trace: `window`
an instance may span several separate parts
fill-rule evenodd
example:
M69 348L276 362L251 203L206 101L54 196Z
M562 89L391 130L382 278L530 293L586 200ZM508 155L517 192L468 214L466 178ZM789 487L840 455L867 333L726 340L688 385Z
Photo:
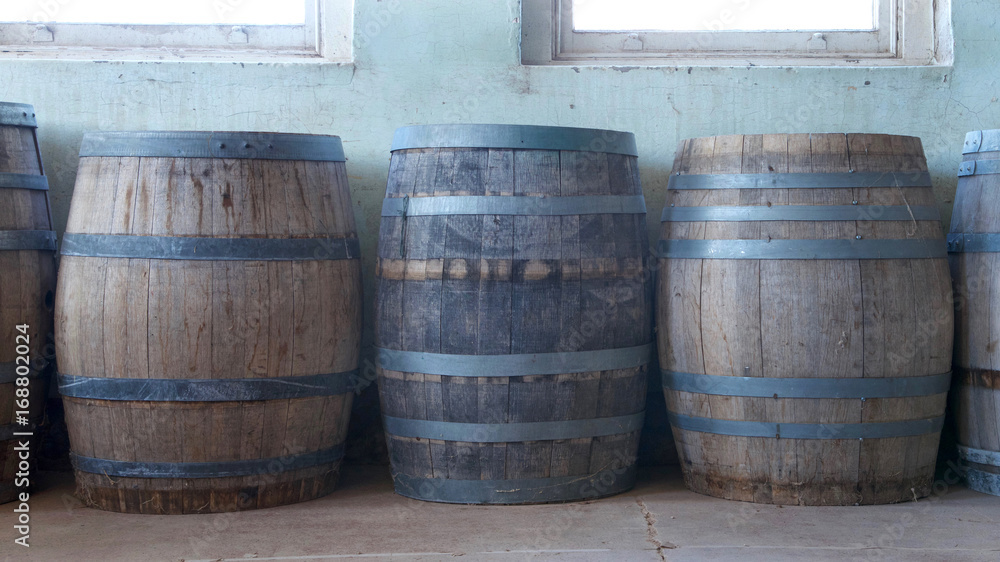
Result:
M522 0L522 62L526 64L585 64L594 62L686 65L690 64L767 65L856 65L863 64L910 65L951 64L950 0L700 0L693 2L650 0Z
M181 0L165 2L142 2L134 0L38 0L33 2L0 2L0 49L5 55L18 57L123 58L198 58L251 59L281 57L318 57L334 60L349 60L351 56L350 38L353 21L353 0Z

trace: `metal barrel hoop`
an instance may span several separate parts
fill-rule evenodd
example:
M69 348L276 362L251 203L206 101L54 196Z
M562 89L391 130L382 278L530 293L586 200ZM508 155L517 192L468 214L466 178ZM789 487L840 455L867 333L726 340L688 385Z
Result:
M340 136L277 133L238 132L157 131L116 131L88 133L84 135L79 154L81 158L94 157L212 158L341 162L346 161Z
M446 124L403 127L395 131L391 151L425 148L464 148L546 150L592 152L638 156L634 135L626 132L596 129L523 125Z
M61 254L66 256L155 259L178 260L238 261L294 261L359 259L360 255L360 246L357 238L336 238L330 237L285 239L265 238L221 238L116 235L66 233L63 238Z
M301 376L266 378L211 379L150 379L104 378L59 374L57 378L60 395L66 397L119 401L166 401L199 402L248 401L288 399L338 395L352 392L358 380L358 370L346 372Z
M856 378L804 378L742 377L699 374L671 371L662 371L664 390L725 396L760 397L779 399L846 399L891 398L926 396L948 393L952 372L916 377ZM685 415L670 411L668 415L671 425L684 430L732 436L808 439L855 439L901 437L938 432L943 427L944 417L886 422L834 424L768 422L719 419Z

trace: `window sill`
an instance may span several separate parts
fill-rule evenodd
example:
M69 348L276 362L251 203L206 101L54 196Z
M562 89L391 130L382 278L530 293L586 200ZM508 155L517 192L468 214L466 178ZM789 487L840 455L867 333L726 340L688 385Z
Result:
M750 56L743 53L723 56L680 56L645 57L639 58L577 57L541 62L522 62L522 66L537 67L553 66L591 67L638 68L749 68L753 67L770 68L933 68L951 69L954 64L953 60L926 62L887 57L883 58L871 57L847 58L819 57L772 57Z
M298 51L252 50L248 49L227 51L204 49L191 49L165 48L155 49L64 47L33 47L0 45L0 60L61 60L99 62L226 62L250 64L265 63L303 63L345 65L350 65L354 62L347 58L326 58L314 51Z

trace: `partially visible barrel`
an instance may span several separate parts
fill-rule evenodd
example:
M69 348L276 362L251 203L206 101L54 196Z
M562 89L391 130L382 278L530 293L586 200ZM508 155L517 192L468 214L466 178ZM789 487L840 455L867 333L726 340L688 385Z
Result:
M32 467L38 443L38 427L42 421L52 352L46 350L52 335L53 294L56 279L54 254L56 238L52 228L47 182L37 142L35 112L31 105L2 102L0 106L0 503L8 502L29 491L29 484L35 481Z
M677 152L662 221L657 311L660 360L668 408L687 486L697 492L729 499L789 505L855 505L908 501L930 494L950 377L953 317L945 241L919 138L866 134L726 135L686 140Z
M64 398L78 493L88 505L112 511L163 514L218 512L268 507L312 499L331 492L339 473L360 352L361 294L359 251L342 147L339 137L260 133L120 132L84 135L78 176L63 244L56 308L56 329L60 391Z
M955 354L954 360L955 378L952 394L952 414L956 422L960 456L966 466L966 482L971 489L1000 496L1000 344L1000 331L995 320L1000 314L997 289L1000 270L1000 216L996 211L1000 202L1000 129L968 132L965 140L949 237L952 271L957 296Z
M618 493L633 487L638 440L643 419L648 364L652 355L652 299L644 205L633 135L614 131L506 125L442 125L404 128L396 131L381 224L377 270L376 334L380 395L396 493L422 500L474 504L516 504L581 500Z

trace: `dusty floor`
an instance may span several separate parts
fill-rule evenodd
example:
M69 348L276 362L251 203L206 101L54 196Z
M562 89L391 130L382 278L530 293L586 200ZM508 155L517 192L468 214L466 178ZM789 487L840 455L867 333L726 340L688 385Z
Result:
M284 560L291 561L371 559L493 561L525 560L727 560L780 562L807 558L821 560L1000 561L1000 499L953 486L938 497L895 506L801 508L758 505L714 499L686 491L677 472L642 472L638 487L630 493L590 503L515 507L457 506L419 502L393 495L387 467L349 467L337 492L325 498L297 505L236 514L172 516L137 516L103 512L82 507L72 496L73 486L68 474L47 475L46 487L32 498L30 550L13 544L13 503L0 506L1 560Z

